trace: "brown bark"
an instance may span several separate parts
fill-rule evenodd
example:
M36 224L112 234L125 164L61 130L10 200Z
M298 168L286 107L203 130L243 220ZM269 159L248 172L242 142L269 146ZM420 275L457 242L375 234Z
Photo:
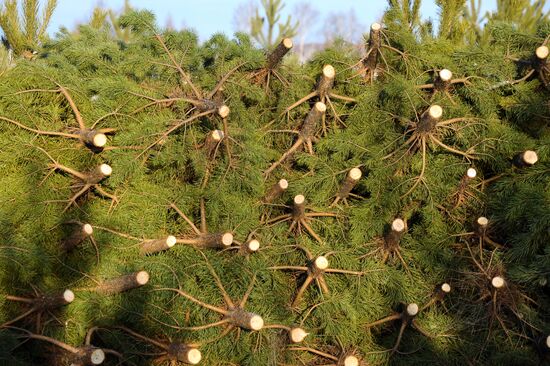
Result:
M403 219L395 219L392 223L391 229L384 237L385 246L388 250L392 251L399 247L399 243L405 231L405 225Z
M201 247L205 248L224 249L230 246L233 242L233 234L226 232L224 233L204 234L199 238L198 245Z
M535 339L537 348L541 355L546 355L546 356L550 355L550 335L545 335L543 336L539 336L536 340Z
M171 360L178 361L188 364L194 365L199 363L202 358L201 352L196 348L186 344L179 342L175 342L170 344L169 343L167 354L168 352L168 356Z
M292 216L295 220L299 220L304 218L305 216L305 197L302 195L298 195L294 197L292 211Z
M98 183L102 180L111 175L112 171L112 169L109 165L105 164L101 164L101 165L92 170L85 174L86 178L85 183L93 185Z
M284 56L288 53L293 46L293 41L289 38L284 38L274 50L267 56L266 69L271 70L277 67L282 60Z
M417 128L418 132L423 133L430 133L435 127L437 123L441 117L443 112L442 108L438 105L431 105L422 115L418 124Z
M373 71L376 70L378 64L378 60L381 44L381 25L378 23L372 23L370 31L370 35L368 45L368 55L364 62L364 66L369 70Z
M83 224L77 226L73 231L70 236L62 241L62 246L64 251L68 252L72 250L89 237L93 234L93 227L89 224Z
M536 152L531 150L527 150L523 152L516 155L513 159L513 163L516 167L521 168L529 167L535 164L538 160L538 156Z
M221 102L215 100L209 99L201 99L193 102L193 106L194 104L201 112L212 111L216 111L220 117L225 118L229 115L230 110L228 106L227 106Z
M448 69L444 69L440 71L435 79L434 84L434 89L437 91L445 91L448 89L451 84L452 75L451 71L447 70Z
M264 322L262 318L258 315L254 313L248 312L240 308L236 308L229 312L227 316L233 324L241 328L249 330L259 330L263 328Z
M335 75L335 71L333 66L328 64L323 67L322 74L317 86L317 90L320 100L324 100L330 92L334 84Z
M78 348L78 352L73 354L73 356L71 359L72 364L76 366L87 366L98 365L103 363L105 359L105 354L102 349L91 346L83 346L85 347Z
M541 82L547 89L550 85L550 66L548 61L548 57L550 52L549 48L545 45L536 48L533 64L534 64L534 69L538 72L538 76Z
M149 280L149 274L145 271L140 271L125 275L104 281L103 283L96 287L95 291L102 294L106 295L110 295L117 294L123 292L145 285Z
M46 295L37 298L35 301L36 306L44 310L50 309L54 309L69 304L74 300L75 296L73 291L67 289L61 293Z
M277 183L272 186L268 192L267 192L262 200L263 203L271 203L277 199L285 192L288 187L288 181L285 179L280 179Z
M488 218L482 217L478 217L474 223L474 230L476 234L480 237L485 237L488 228L489 222Z
M214 130L209 133L205 139L204 145L204 149L206 154L209 159L213 159L217 150L217 149L223 140L224 138L224 132L220 130Z
M85 145L97 148L101 148L104 147L107 141L106 135L102 133L95 130L89 129L85 129L79 133L82 141Z
M309 139L313 137L318 127L318 123L321 119L326 110L326 105L321 102L317 102L310 111L304 121L300 131L300 136L304 139Z
M357 168L352 168L348 173L337 195L338 199L346 199L352 190L356 185L360 179L362 174L361 170Z
M140 254L143 255L151 254L166 250L172 248L176 243L176 238L173 236L169 236L164 239L157 239L145 241L141 243L140 248Z

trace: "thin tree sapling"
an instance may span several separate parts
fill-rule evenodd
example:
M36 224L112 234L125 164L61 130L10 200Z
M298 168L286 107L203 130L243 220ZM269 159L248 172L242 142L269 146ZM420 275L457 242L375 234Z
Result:
M453 85L458 84L469 84L469 77L461 78L457 78L453 79L453 74L450 70L446 69L441 69L441 70L434 72L434 81L431 83L419 85L416 87L422 90L432 90L432 98L438 93L444 93L453 104L455 104L451 95L450 91Z
M192 82L190 75L181 67L165 43L163 38L160 34L156 34L155 36L170 60L171 64L164 65L176 69L181 77L182 85L191 87L191 97L181 96L169 96L165 98L155 98L136 93L131 94L150 100L150 102L133 111L133 115L153 106L169 106L176 102L185 102L193 105L184 115L186 118L179 120L171 127L162 133L159 133L160 137L144 149L139 155L139 157L152 148L164 141L173 132L184 126L189 124L205 116L217 116L224 120L229 116L230 109L217 95L220 90L231 75L240 68L244 64L239 64L224 75L216 85L212 91L208 92L199 90ZM225 129L226 136L229 132Z

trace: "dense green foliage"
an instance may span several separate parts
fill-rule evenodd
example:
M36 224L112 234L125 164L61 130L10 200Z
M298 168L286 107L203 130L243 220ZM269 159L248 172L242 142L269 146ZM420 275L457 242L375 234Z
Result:
M204 365L322 365L333 361L296 348L308 347L339 357L349 351L368 364L501 364L537 365L544 356L537 349L537 340L550 334L548 283L550 279L550 93L536 71L527 79L534 53L550 32L550 22L539 22L535 33L524 33L509 22L494 20L487 25L487 43L465 45L447 28L437 38L426 28L418 29L418 8L397 2L384 19L381 54L373 82L364 78L357 61L362 57L349 45L338 42L303 65L286 62L270 74L269 85L261 72L266 56L242 33L231 39L217 34L201 45L193 32L157 30L152 13L129 11L116 22L132 36L115 38L108 27L81 26L77 32L62 31L42 46L35 60L19 60L16 66L0 74L0 244L0 324L27 312L29 305L7 299L7 295L31 298L72 288L77 298L67 306L28 316L0 330L0 363L8 365L58 364L61 349L47 342L25 339L26 329L78 347L84 344L87 330L97 326L91 344L119 351L128 364L149 365L161 350L116 328L122 325L154 340L199 343ZM179 289L202 301L223 308L224 302L207 262L214 268L231 299L238 303L255 277L245 309L261 315L267 325L301 326L309 333L302 345L290 346L284 329L266 327L259 331L235 330L221 337L222 327L193 331L184 328L220 321L220 315L164 288ZM265 178L263 173L300 137L279 130L298 130L319 97L315 97L284 113L290 105L313 91L326 63L337 69L333 93L356 100L350 103L333 96L327 104L325 128L319 125L312 143L314 155L300 149ZM141 240L194 236L189 224L169 205L174 204L198 226L202 199L210 233L230 231L239 243L255 237L262 243L259 251L199 249L180 243L163 252L142 256L139 249ZM87 127L114 128L105 150L93 153L76 139L33 133L5 119L11 119L38 130L74 133L80 125L58 86L68 90ZM329 293L324 293L314 281L297 306L290 306L304 278L303 272L271 269L275 266L306 266L306 257L301 246L315 256L327 254L331 268L360 272L364 275L325 273ZM391 351L398 337L400 320L368 328L369 323L403 310L403 304L427 304L444 281L453 289L445 298L420 311L415 321L429 337L407 325L396 353ZM52 168L49 155L60 164L84 173L106 162L113 172L66 209L67 200L78 191L73 176ZM290 212L294 196L304 194L308 212L331 212L337 216L317 217L307 221L320 240L306 230L289 230L290 221L269 224L265 221ZM229 75L212 99L221 98L231 111L226 120L213 113L191 121L158 141L161 133L197 112L190 99L209 98L219 81ZM92 290L101 281L145 269L151 276L146 286L110 296ZM437 126L422 141L410 141L430 105L441 105L444 120L463 118L455 123ZM403 218L407 227L397 251L384 252L384 236L395 218ZM359 167L364 175L345 202L331 205L350 168ZM67 253L61 246L78 228L76 222L93 224L94 234ZM432 83L442 68L450 69L458 82L441 92L417 86ZM270 205L261 199L281 177L289 181L289 189ZM526 149L538 152L535 165L517 169L511 161ZM203 143L214 128L226 132L222 143L210 155ZM480 215L490 219L486 235L476 235L474 224ZM475 167L478 176L459 188L468 168ZM505 278L505 287L496 289L490 283L496 275ZM118 365L118 358L109 353L105 364ZM411 12L405 16L399 6L406 6ZM99 190L117 197L113 201Z

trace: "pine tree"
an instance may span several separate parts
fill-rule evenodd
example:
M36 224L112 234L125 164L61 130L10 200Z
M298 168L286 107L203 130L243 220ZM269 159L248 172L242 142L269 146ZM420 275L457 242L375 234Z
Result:
M22 60L0 75L0 238L0 360L9 365L173 364L238 365L495 364L537 365L548 361L548 291L550 200L550 128L548 40L550 21L540 18L535 28L522 30L507 20L488 22L477 39L460 24L464 19L448 18L459 9L441 1L447 24L436 36L418 15L419 2L394 2L380 23L371 25L364 58L346 43L336 43L301 65L284 61L290 51L284 41L267 55L244 33L230 39L218 33L201 45L193 31L160 30L151 12L132 10L120 16L118 24L132 33L132 42L122 42L107 26L81 25L76 34L65 30L39 47L35 60Z
M57 3L57 0L48 0L43 10L43 15L39 15L39 0L24 0L21 5L15 0L4 0L0 9L0 27L4 34L2 39L9 49L13 50L17 56L32 57L32 52L37 50L39 46L46 38L46 30ZM23 14L20 14L20 6Z
M282 0L261 0L261 3L263 12L261 13L259 8L256 8L256 13L250 20L250 34L254 40L260 44L263 48L270 49L284 38L290 38L296 35L298 27L298 22L293 22L290 14L287 18L285 22L281 22L281 13L285 6Z
M125 42L129 42L131 35L130 29L126 28L122 28L119 23L119 18L125 14L128 14L132 9L131 5L129 0L125 0L124 5L120 12L117 12L112 9L106 9L99 6L96 7L93 12L89 23L91 27L98 29L104 27L108 29L113 33L115 37Z

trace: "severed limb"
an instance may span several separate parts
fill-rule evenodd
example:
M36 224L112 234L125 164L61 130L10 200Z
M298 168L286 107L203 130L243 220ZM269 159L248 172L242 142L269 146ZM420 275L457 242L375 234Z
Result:
M245 310L246 305L250 294L253 288L255 281L255 275L242 298L239 302L234 302L227 293L222 284L220 279L205 257L207 267L208 267L224 301L224 306L222 307L209 304L198 299L190 294L179 289L171 288L157 288L156 291L171 291L176 293L190 301L204 308L214 312L222 316L222 319L213 323L198 326L181 328L189 330L202 330L214 327L225 325L226 329L222 334L223 337L232 330L236 328L254 331L260 331L264 326L264 321L262 317L255 313Z
M144 271L139 271L132 273L128 274L106 280L100 283L95 287L87 289L85 290L93 291L103 295L113 295L128 291L142 286L148 283L150 276L148 272Z
M456 191L451 197L454 201L453 209L456 209L468 199L474 197L474 196L470 190L473 181L476 177L477 173L476 169L472 168L468 168L466 172L463 176Z
M269 204L273 202L277 199L281 197L284 192L288 189L288 181L285 179L280 179L277 183L273 184L269 190L266 193L262 199L262 203L267 204Z
M281 179L272 185L261 199L260 203L264 205L273 205L273 202L281 198L282 195L287 191L289 184L286 179ZM262 213L260 220L261 223L265 223L271 212L270 208L266 209L268 210Z
M286 332L288 337L288 341L295 344L300 343L309 335L302 327L298 326L292 326L290 327L285 325L275 324L264 325L264 329L281 329Z
M27 310L18 316L0 325L0 328L6 327L16 323L36 313L36 331L39 332L41 327L41 320L44 313L49 313L56 309L67 305L73 302L75 298L74 292L69 289L67 289L60 293L42 294L35 290L35 297L23 297L8 295L5 296L6 300L25 304L28 308Z
M320 102L330 106L336 120L343 124L334 107L331 98L340 100L347 103L355 103L355 99L339 95L333 92L332 89L334 85L335 75L335 70L333 66L328 64L323 67L321 76L314 91L302 98L285 109L281 115L288 114L293 109L311 99L318 96ZM325 117L323 114L322 121L323 131L326 131Z
M19 94L33 92L46 92L61 93L67 101L73 113L78 124L78 129L72 129L75 131L69 133L54 131L47 131L30 127L18 121L6 117L0 116L0 120L13 124L23 129L39 135L50 136L56 136L66 138L77 139L85 146L94 152L102 152L107 142L107 138L106 135L115 131L113 128L96 129L95 126L103 117L96 121L91 128L87 128L81 113L73 99L66 88L57 83L58 89L47 90L49 89L41 89L27 90L16 94Z
M326 105L321 102L317 102L309 112L301 127L300 131L292 131L297 133L298 137L294 144L283 154L279 160L274 163L264 172L264 176L267 177L282 163L289 158L300 148L304 145L309 153L313 155L313 142L315 138L315 134L318 127L318 123L324 115L326 110Z
M442 69L437 72L433 83L418 85L417 88L425 90L430 88L432 91L432 98L437 93L444 93L453 104L457 104L453 100L450 91L452 86L456 84L469 84L469 78L457 78L453 79L453 75L451 71L447 69Z
M337 356L332 355L332 354L308 347L290 347L289 350L296 351L303 351L311 353L321 357L325 359L330 360L331 363L322 365L326 366L360 366L361 362L360 358L352 352L347 352L343 351Z
M72 222L77 225L68 237L64 238L61 243L63 250L68 253L73 250L83 242L87 239L89 239L93 246L96 252L97 263L99 263L99 249L93 235L94 230L92 225L88 223Z
M258 70L254 71L250 76L251 79L258 84L265 85L266 94L269 89L270 80L274 77L278 79L282 83L286 85L288 82L284 78L277 70L285 55L290 51L293 46L293 41L289 38L283 38L273 51L267 54L266 58L266 62L264 66Z
M518 168L524 168L533 166L538 160L538 156L536 152L531 150L527 150L525 151L520 153L514 156L513 161L513 165Z
M522 312L521 307L522 303L528 302L537 305L535 301L521 292L519 288L512 282L506 278L503 265L495 260L495 254L498 249L492 250L488 261L484 260L483 255L484 249L480 246L478 255L475 254L467 239L465 240L466 248L474 265L478 271L468 272L467 285L470 289L473 286L479 290L479 297L478 301L487 307L489 314L489 318L487 342L495 322L499 324L509 340L513 342L510 336L514 333L508 328L509 316L514 317L521 325L524 330L527 327L536 332L540 331L537 327L529 322ZM462 236L466 236L474 233L467 233L458 235Z
M209 92L200 90L192 83L190 75L184 71L166 45L161 35L157 34L156 38L159 42L168 56L172 65L164 65L175 68L181 76L183 86L190 86L193 93L192 97L171 97L157 99L138 94L134 94L151 101L140 108L134 110L134 114L152 106L161 105L171 105L172 103L180 101L190 103L193 107L184 115L187 116L191 113L189 117L177 121L172 127L160 134L158 138L141 152L138 156L138 158L154 147L164 142L171 133L205 116L215 116L224 120L230 115L230 109L220 97L220 92L224 84L232 74L238 70L244 63L239 64L229 71L221 78L212 91Z
M52 172L58 170L62 172L73 176L77 182L73 186L75 192L65 207L64 212L68 210L74 203L75 205L77 199L93 188L101 195L110 198L114 202L118 202L117 197L104 191L99 184L103 180L110 176L112 173L112 168L107 164L102 164L93 169L86 172L80 172L67 166L61 164L42 148L38 147L38 149L45 153L53 163L48 166L51 170L51 171L48 175Z
M251 254L255 253L260 249L260 245L261 245L259 240L254 238L249 238L243 243L240 242L236 240L232 242L236 244L236 246L232 246L226 249L229 250L236 250L242 255L247 256Z
M451 71L447 69L442 69L437 72L435 79L433 83L418 85L417 88L422 89L431 89L435 92L448 92L452 85L457 84L468 84L468 78L458 78L453 79L453 75Z
M526 81L536 73L540 81L547 89L550 88L550 62L549 60L550 50L547 45L549 39L547 37L543 44L535 49L535 52L529 60L522 60L514 59L521 65L526 65L528 70L524 76L516 80L508 80L500 82L490 87L491 90L506 86L517 84Z
M362 171L358 168L353 168L348 171L345 179L342 184L334 200L331 205L331 207L336 205L341 201L347 204L347 199L353 189L357 184L362 176Z
M477 238L479 250L480 259L483 264L483 254L484 244L488 244L495 248L501 249L505 246L496 242L490 238L491 228L489 219L483 216L479 216L473 223L473 231L465 233L459 234L457 236L466 237L470 237ZM470 253L474 261L473 253Z
M68 355L68 363L74 366L91 366L103 364L106 358L106 354L112 354L119 358L119 360L122 359L122 355L114 350L99 348L91 345L91 339L93 332L98 328L94 327L88 331L84 345L80 347L75 347L53 338L38 334L36 334L20 328L12 328L24 332L23 338L34 339L52 344L66 352Z
M364 74L364 78L366 81L373 82L377 78L378 74L378 66L379 58L381 55L382 39L381 35L382 25L376 22L371 25L370 29L370 33L369 40L367 46L367 53L365 57L362 61L363 66L362 71Z
M196 365L201 361L202 355L199 349L200 345L197 343L190 343L177 341L168 343L147 337L136 332L124 326L117 326L116 328L125 332L135 338L150 344L162 350L163 351L159 354L159 360L168 360L174 362L181 362L185 364Z
M322 240L316 232L311 228L310 223L311 219L318 217L337 217L336 214L329 212L306 212L305 197L302 195L296 195L293 200L293 204L291 213L281 215L267 221L266 223L269 225L275 224L280 222L291 221L289 231L291 231L295 229L297 234L301 234L302 230L302 226L313 238L322 243Z
M203 180L201 184L201 188L205 188L214 165L217 154L221 145L224 141L225 135L224 131L220 130L213 130L208 133L203 144L203 150L206 157L207 163Z
M454 130L453 126L454 124L470 120L472 118L454 118L442 121L443 109L441 106L434 104L429 107L419 118L417 122L411 122L412 126L408 131L412 132L411 136L406 140L404 144L407 149L407 153L416 149L420 148L422 155L422 164L419 176L414 178L415 182L412 186L402 197L403 198L407 196L414 191L419 184L424 181L424 175L426 170L427 160L427 149L430 142L454 154L462 156L467 159L474 159L475 157L469 152L464 152L447 145L442 140L444 136L443 129L449 129ZM383 159L387 159L396 153L387 154Z
M537 73L538 77L541 82L546 88L550 88L550 63L548 58L550 54L550 51L547 45L542 45L535 50L535 55L533 63L534 69Z
M145 255L152 254L167 250L173 247L177 242L177 240L175 236L170 235L166 238L158 239L146 240L140 243L140 254Z
M512 159L512 167L510 171L496 175L490 178L484 180L480 182L477 186L481 186L483 188L487 185L499 179L512 173L517 169L523 169L528 168L534 165L538 160L538 155L536 151L530 150L526 150L515 155Z
M322 255L315 257L305 248L300 248L305 252L307 259L306 266L277 266L269 267L269 269L276 270L287 270L305 272L306 277L296 294L291 306L295 307L299 306L304 293L312 282L315 282L321 289L324 293L328 293L329 289L323 276L327 273L331 273L351 275L362 276L364 272L353 271L341 269L334 269L329 267L328 255Z
M376 249L360 257L360 258L364 258L379 252L381 253L381 259L384 264L388 261L388 259L398 258L405 270L409 271L408 265L401 254L400 241L406 230L406 224L404 220L400 218L395 218L386 233L380 238L375 239L374 243L378 246Z
M451 292L451 288L450 284L445 282L441 284L437 285L431 298L428 302L421 307L419 311L422 311L426 309L439 302L442 302L447 295Z
M391 351L392 354L398 351L399 346L406 327L410 325L422 334L426 336L430 335L422 329L417 322L416 318L420 311L422 311L442 300L445 295L450 291L450 286L446 283L437 288L436 292L430 301L424 306L420 307L415 303L409 303L401 313L394 313L388 316L366 325L367 329L393 321L400 321L401 323L396 341Z
M228 249L233 243L233 234L230 232L209 233L207 229L205 207L204 199L201 199L200 208L201 220L200 229L177 207L174 203L170 203L170 207L175 210L178 215L188 224L193 231L194 235L181 238L176 238L176 243L181 244L190 245L202 249L208 248L213 249Z

